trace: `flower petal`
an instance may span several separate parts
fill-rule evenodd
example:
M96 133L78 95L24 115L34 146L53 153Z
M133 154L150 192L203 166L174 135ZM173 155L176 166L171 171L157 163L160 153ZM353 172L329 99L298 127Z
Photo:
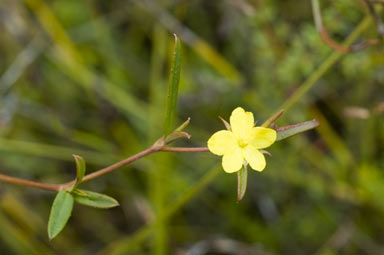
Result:
M231 152L225 153L222 160L222 164L224 171L228 173L232 173L237 171L240 170L243 164L243 154L241 148L237 147L239 148L237 148Z
M223 130L222 130L215 133L209 138L208 143L208 147L209 149L212 153L220 156L225 154L225 152L229 152L234 150L237 146L237 141L235 137L231 131Z
M233 132L238 138L243 139L247 139L249 136L253 127L254 127L254 118L252 113L250 112L245 112L243 108L239 107L237 107L232 113L230 117L230 122L231 128Z
M265 168L266 164L265 158L263 154L254 147L252 146L247 146L244 150L244 156L247 162L250 164L251 168L257 171L261 171Z
M276 141L277 134L275 130L273 129L261 127L253 127L251 133L251 139L248 143L257 149L259 149L268 147L271 145Z

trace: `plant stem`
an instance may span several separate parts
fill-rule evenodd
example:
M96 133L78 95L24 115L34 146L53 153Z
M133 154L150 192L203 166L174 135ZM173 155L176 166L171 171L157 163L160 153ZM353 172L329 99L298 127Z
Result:
M138 153L120 161L111 165L84 176L82 183L86 182L99 177L115 170L121 167L129 164L141 158L156 152L162 151L167 152L207 152L209 148L203 147L166 147L152 146ZM4 174L0 174L0 181L16 184L24 186L34 187L47 190L58 191L65 189L69 187L74 184L74 180L63 184L48 184L27 180L22 178L12 177Z
M206 147L190 147L192 148L186 147L164 147L159 151L168 152L207 152L210 150Z
M84 175L83 182L85 182L101 176L115 170L116 169L128 164L138 159L158 151L158 149L152 146L145 150L127 158L102 169L96 171L85 176Z
M48 190L58 191L59 189L58 190L59 185L55 184L46 184L38 182L28 180L20 178L8 176L6 175L0 174L0 181L16 184L26 186L35 187Z

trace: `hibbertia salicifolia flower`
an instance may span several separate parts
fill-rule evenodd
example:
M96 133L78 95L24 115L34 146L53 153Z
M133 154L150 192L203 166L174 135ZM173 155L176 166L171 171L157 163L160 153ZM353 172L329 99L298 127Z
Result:
M276 130L268 128L255 126L254 118L252 112L246 112L242 107L237 107L232 113L230 117L230 124L231 130L222 130L213 134L208 141L208 147L211 152L216 155L223 156L222 161L222 165L225 172L230 173L236 172L241 169L245 161L248 162L251 168L257 171L261 171L266 167L266 161L264 155L259 150L270 146L276 141Z

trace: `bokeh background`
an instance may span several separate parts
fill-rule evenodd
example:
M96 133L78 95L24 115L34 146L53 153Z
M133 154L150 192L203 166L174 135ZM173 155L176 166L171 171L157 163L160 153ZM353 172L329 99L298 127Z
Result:
M63 183L75 178L75 167L72 153L85 157L89 173L140 151L152 144L161 135L174 32L179 35L184 44L177 124L191 117L187 130L192 136L191 141L178 141L173 146L204 146L212 133L223 128L219 115L227 119L234 108L240 106L253 113L260 123L282 107L288 111L278 120L277 125L286 125L317 118L321 124L317 129L274 144L264 173L249 172L247 195L240 203L236 203L236 175L225 174L220 168L220 158L208 153L161 153L149 156L110 174L82 185L86 189L108 194L120 202L121 206L107 211L76 205L68 225L56 239L49 242L46 229L50 207L55 194L48 191L0 183L0 254L189 254L384 254L384 118L384 58L382 46L376 46L344 55L333 50L321 40L314 25L310 1L283 0L112 0L108 1L84 0L0 0L0 172L4 174L49 183ZM365 25L358 35L358 41L378 37L374 23L369 24L369 13L360 0L326 1L321 3L324 24L334 40L341 42L365 21Z

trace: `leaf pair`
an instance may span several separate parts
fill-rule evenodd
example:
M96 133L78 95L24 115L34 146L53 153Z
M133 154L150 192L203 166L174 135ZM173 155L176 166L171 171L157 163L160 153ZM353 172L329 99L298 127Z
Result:
M113 198L106 195L86 190L82 190L77 188L77 187L82 181L86 171L85 162L83 158L79 156L75 155L74 156L76 163L77 175L76 179L73 185L68 189L59 191L56 196L52 205L48 223L48 235L50 239L54 238L63 230L67 223L71 215L73 208L74 202L88 206L97 208L106 209L114 207L120 204Z
M117 206L120 204L114 199L106 195L90 191L78 189L78 185L82 183L86 170L85 160L80 156L74 155L76 163L77 175L73 185L67 189L59 191L54 200L51 210L48 225L48 235L51 240L58 235L63 229L67 223L71 215L74 202L76 202L88 206L105 209ZM161 147L178 139L185 138L190 138L190 135L182 130L189 124L189 119L172 132L175 119L181 68L181 43L175 34L175 45L172 63L170 79L168 89L167 101L164 128L164 136L155 143L154 146L161 146Z

